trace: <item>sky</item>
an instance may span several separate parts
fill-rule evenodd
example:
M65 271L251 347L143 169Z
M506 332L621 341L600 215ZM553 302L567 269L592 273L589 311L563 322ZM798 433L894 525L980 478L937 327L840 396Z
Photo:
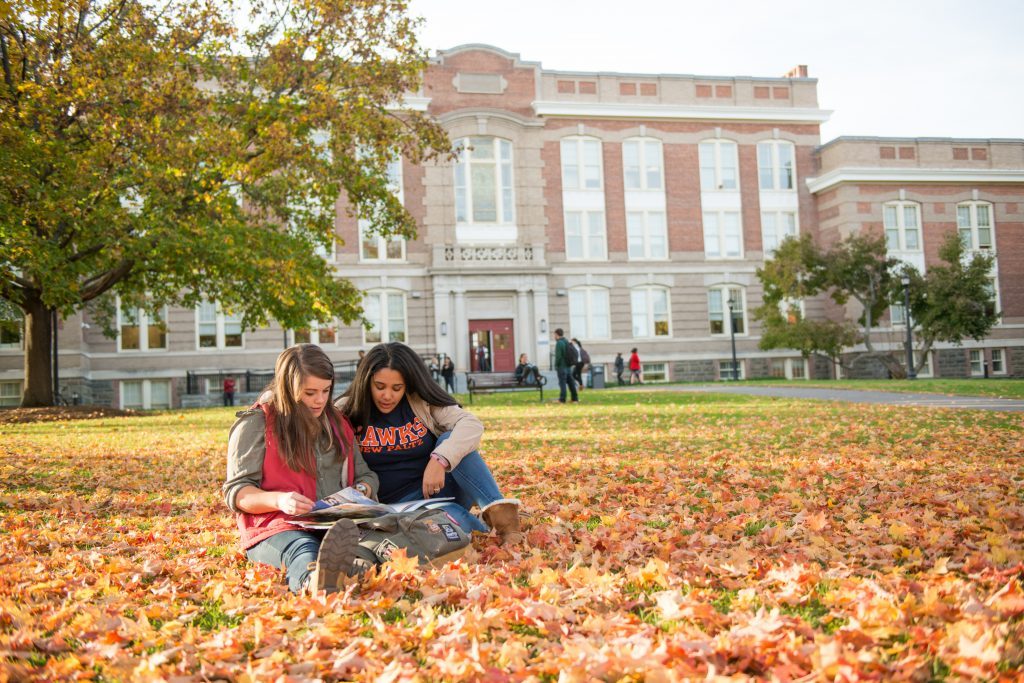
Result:
M833 112L821 129L822 143L841 136L1024 138L1024 0L864 0L841 2L834 0L732 0L721 2L670 0L410 0L410 13L425 20L419 31L420 43L433 55L438 50L475 42L494 45L551 70L780 77L797 64L807 64L810 76L818 79L819 107Z

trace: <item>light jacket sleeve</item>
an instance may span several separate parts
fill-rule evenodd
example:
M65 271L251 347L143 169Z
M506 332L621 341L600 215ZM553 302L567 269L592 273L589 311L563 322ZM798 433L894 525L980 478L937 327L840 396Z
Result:
M246 486L260 487L263 476L263 466L266 454L265 431L265 417L261 410L250 410L242 413L230 430L228 444L226 479L222 487L225 504L234 512L239 512L234 501L238 492Z
M365 483L371 488L373 498L377 500L377 494L379 487L379 478L377 474L371 470L362 455L359 445L357 436L353 441L352 445L353 449L355 476L354 484Z
M449 438L435 448L435 452L444 457L450 464L453 469L457 467L462 458L471 452L478 450L484 430L483 424L476 416L457 405L443 407L429 406L430 415L439 433L451 432Z

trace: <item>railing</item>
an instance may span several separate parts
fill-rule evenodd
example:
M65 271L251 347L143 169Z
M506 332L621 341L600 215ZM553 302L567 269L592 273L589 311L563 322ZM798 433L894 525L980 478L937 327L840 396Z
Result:
M272 382L274 375L273 370L246 370L235 372L208 372L186 371L186 394L221 393L223 389L223 383L226 378L234 378L236 382L236 393L252 393L260 391ZM356 361L348 361L335 364L335 385L344 387L351 383L355 375Z
M434 250L433 264L435 268L452 268L470 266L477 266L489 268L498 267L537 267L546 265L543 246L525 245L452 245L435 245Z

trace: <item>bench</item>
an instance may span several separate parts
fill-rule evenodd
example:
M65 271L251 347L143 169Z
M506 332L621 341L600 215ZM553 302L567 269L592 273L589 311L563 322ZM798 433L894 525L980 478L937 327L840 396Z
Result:
M472 404L474 392L479 394L510 391L535 390L539 391L539 400L543 402L543 387L546 382L546 378L538 374L536 383L530 384L521 384L517 382L514 372L466 372L466 379L469 396Z

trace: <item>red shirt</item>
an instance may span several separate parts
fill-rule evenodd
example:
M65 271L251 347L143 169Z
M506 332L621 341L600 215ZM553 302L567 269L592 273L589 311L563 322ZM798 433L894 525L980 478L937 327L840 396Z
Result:
M641 370L641 365L639 357L637 353L633 353L630 357L629 366L630 370L632 371Z

